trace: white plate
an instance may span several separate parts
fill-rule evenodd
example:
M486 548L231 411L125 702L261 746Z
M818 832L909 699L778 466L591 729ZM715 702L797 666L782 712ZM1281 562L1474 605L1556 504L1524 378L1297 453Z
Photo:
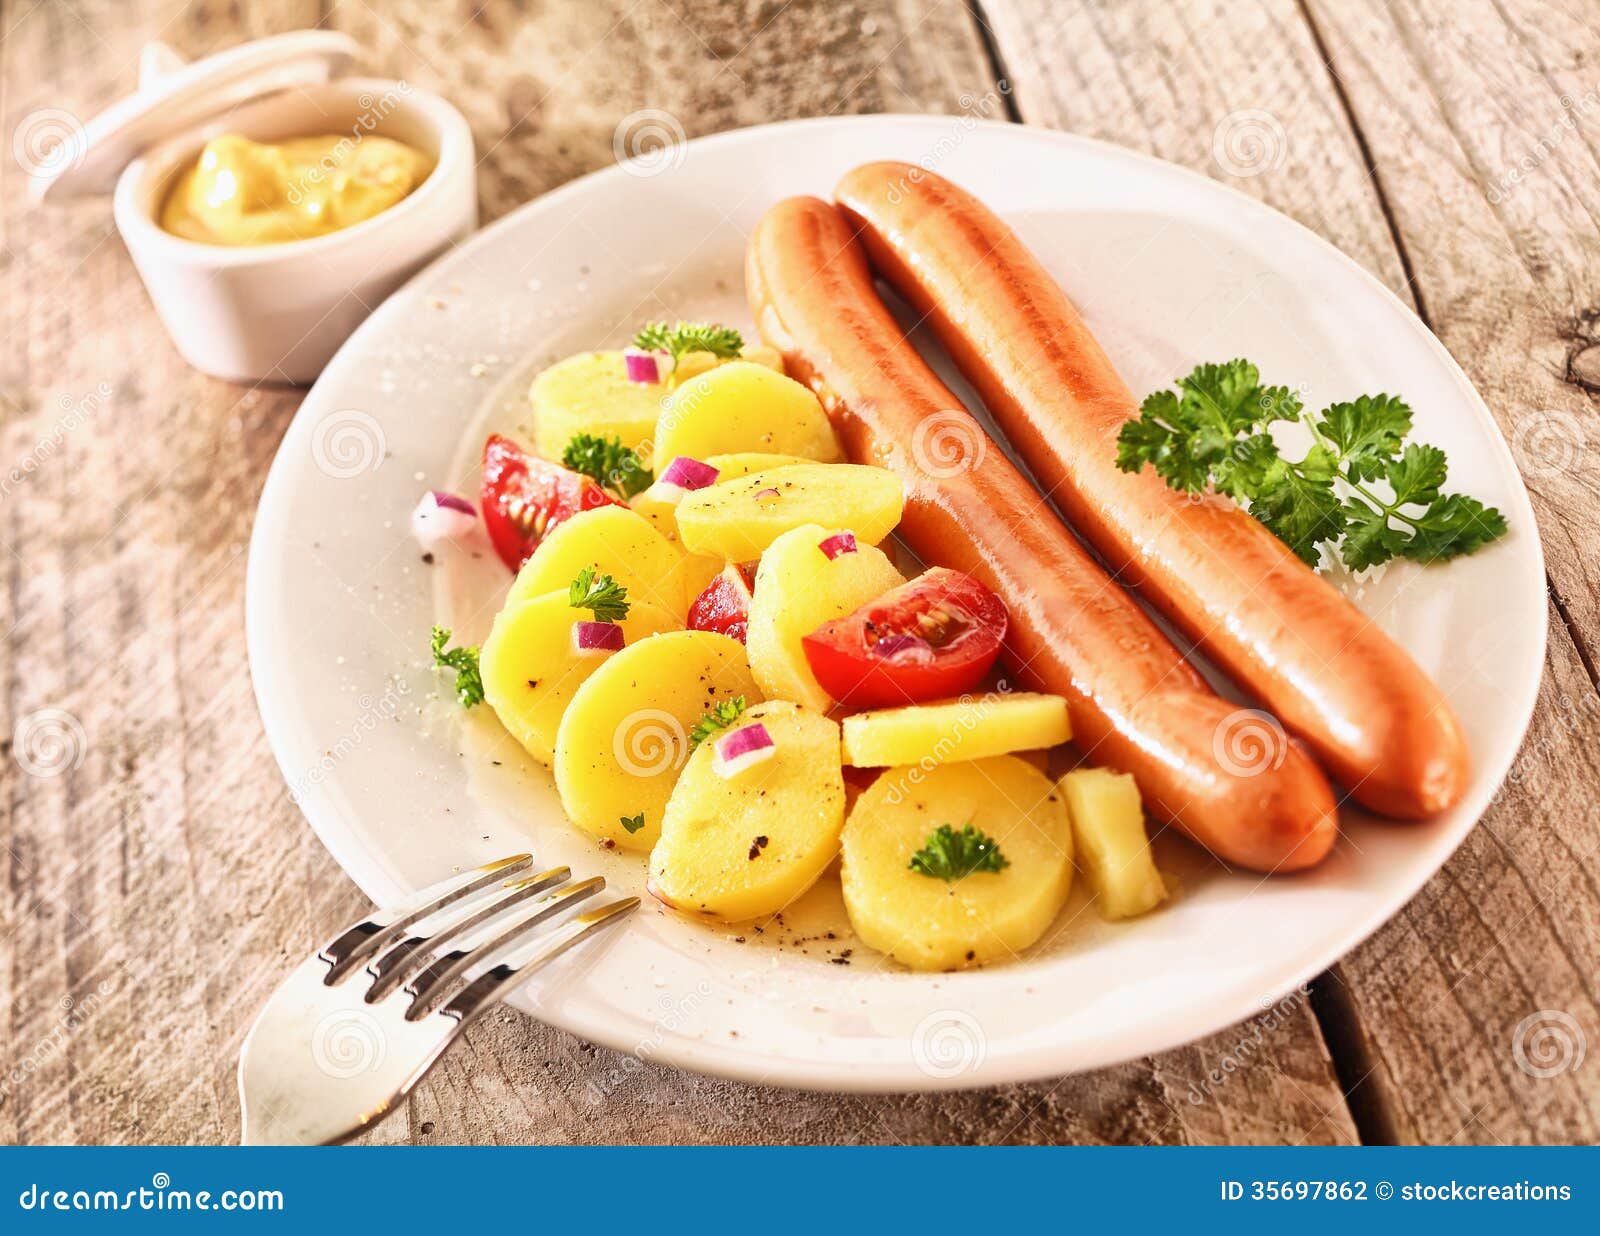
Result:
M1509 452L1483 403L1443 348L1378 282L1309 231L1217 182L1108 145L1037 129L935 117L873 117L786 123L696 140L649 164L607 169L543 197L482 232L388 300L335 357L290 426L267 482L252 542L247 608L252 672L268 736L309 821L342 866L372 899L384 903L457 867L522 849L641 891L642 862L602 851L564 823L546 774L521 756L483 708L466 718L424 663L428 628L437 616L472 641L484 635L506 575L493 561L421 563L406 517L425 486L475 493L476 458L485 430L517 426L525 383L536 367L572 350L619 345L646 318L683 315L749 326L740 277L744 238L764 209L784 194L827 194L842 172L870 158L922 159L977 193L1016 227L1080 305L1136 393L1166 384L1197 361L1249 355L1271 380L1303 385L1308 405L1380 390L1402 393L1416 409L1416 437L1448 449L1453 485L1502 508L1511 535L1470 559L1426 569L1404 563L1340 585L1390 630L1442 686L1466 725L1477 775L1459 808L1425 825L1395 825L1351 817L1336 856L1310 876L1266 881L1222 871L1179 842L1161 850L1184 884L1169 910L1113 927L1075 898L1049 939L1018 965L943 977L889 971L857 946L845 966L832 962L849 940L810 939L841 919L836 882L828 881L764 935L704 929L647 902L626 926L524 988L514 1002L538 1017L624 1052L749 1081L852 1090L935 1089L1063 1075L1170 1048L1261 1012L1345 953L1397 911L1462 841L1507 773L1532 710L1545 644L1543 564L1531 509Z

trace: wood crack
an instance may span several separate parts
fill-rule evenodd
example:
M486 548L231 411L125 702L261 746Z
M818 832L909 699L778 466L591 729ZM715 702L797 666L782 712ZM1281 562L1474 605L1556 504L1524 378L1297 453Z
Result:
M1022 123L1022 116L1014 95L1014 85L1002 51L980 0L967 0L967 7L974 24L998 92L1002 98L1007 119L1014 123Z
M1338 101L1358 150L1362 164L1373 189L1376 201L1401 265L1406 287L1419 318L1433 331L1434 324L1421 289L1413 262L1400 228L1391 200L1386 190L1369 142L1343 82L1333 66L1333 58L1322 31L1306 0L1295 0L1306 24L1317 54L1327 72L1331 87Z

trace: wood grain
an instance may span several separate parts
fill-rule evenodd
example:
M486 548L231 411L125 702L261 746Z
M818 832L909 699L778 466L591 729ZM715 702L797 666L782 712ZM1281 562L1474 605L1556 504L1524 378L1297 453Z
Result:
M1249 192L1327 236L1413 305L1463 364L1497 415L1532 490L1551 577L1550 652L1539 706L1518 768L1478 830L1409 908L1326 977L1332 1016L1354 1020L1328 1031L1356 1048L1349 1066L1374 1133L1412 1142L1593 1140L1600 1087L1565 1069L1544 1078L1519 1065L1515 1044L1532 1045L1541 1028L1595 1027L1600 938L1600 844L1590 824L1596 769L1590 743L1600 712L1594 688L1595 583L1580 546L1593 543L1599 459L1591 393L1583 389L1598 245L1594 135L1600 103L1580 67L1597 53L1595 32L1560 6L1314 4L1309 15L1288 1L1251 6L1171 4L1060 11L1041 3L985 5L1023 119L1098 135L1188 165ZM1216 151L1243 115L1268 135L1268 153L1239 173ZM1057 71L1070 47L1076 76Z
M242 621L244 554L260 484L300 393L229 386L193 374L167 343L100 202L41 212L25 209L27 173L0 162L5 351L0 354L0 449L28 470L0 496L0 628L8 632L0 686L0 726L40 769L43 737L64 735L67 771L31 776L13 748L0 766L0 1008L0 1142L229 1142L238 1132L232 1068L248 1020L281 974L362 902L298 817L265 745L248 684ZM449 95L473 123L486 219L612 159L619 124L643 108L668 112L689 136L792 116L885 110L954 112L988 99L1033 121L1106 137L1206 169L1216 125L1238 109L1273 109L1295 156L1243 186L1319 230L1401 292L1415 274L1422 304L1511 428L1524 406L1589 417L1583 318L1595 255L1587 134L1547 158L1561 190L1524 183L1497 212L1482 205L1512 115L1536 128L1560 89L1581 95L1576 14L1550 26L1545 8L1472 28L1514 40L1532 71L1493 80L1436 13L1299 10L1292 5L853 3L433 3L423 0L234 4L101 1L6 11L0 66L6 134L51 108L85 117L132 88L139 46L156 34L192 56L266 33L321 23L356 35L373 69ZM1405 1138L1593 1138L1598 1099L1581 1074L1535 1080L1514 1067L1507 1037L1529 1008L1561 1008L1593 1027L1600 921L1583 808L1600 779L1591 751L1593 680L1580 642L1593 636L1594 593L1578 551L1596 516L1591 473L1578 471L1535 484L1556 589L1548 679L1524 766L1488 821L1418 902L1307 998L1183 1051L1053 1083L933 1097L830 1096L738 1086L628 1059L504 1010L480 1023L373 1142L1353 1142L1358 1133L1313 1007L1343 1018L1330 1034L1345 1056L1372 1062L1356 1094ZM1493 305L1471 295L1487 276L1496 280ZM1475 88L1504 115L1473 113ZM1321 68L1326 43L1340 78Z

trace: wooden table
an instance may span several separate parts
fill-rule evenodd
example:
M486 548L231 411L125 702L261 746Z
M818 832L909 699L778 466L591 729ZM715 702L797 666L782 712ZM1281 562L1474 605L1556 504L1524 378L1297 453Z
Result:
M1231 181L1331 239L1417 309L1482 390L1516 452L1533 495L1548 562L1550 651L1538 708L1519 766L1480 827L1404 912L1286 1007L1191 1047L1087 1076L961 1095L874 1098L765 1091L638 1064L503 1010L485 1020L374 1142L1552 1142L1600 1137L1600 1062L1537 1056L1541 1026L1576 1043L1600 1033L1600 762L1595 753L1600 597L1592 548L1600 534L1600 474L1593 398L1600 388L1600 26L1583 0L1056 1L592 0L568 2L5 0L0 88L5 136L34 133L58 109L84 119L133 88L140 45L157 35L192 57L273 32L321 24L356 36L372 69L448 95L473 122L486 220L609 160L618 121L641 107L669 110L692 136L779 118L888 110L960 113L1052 126L1118 142ZM238 1134L233 1065L249 1019L286 967L364 904L297 814L263 738L245 667L242 596L250 524L268 464L302 392L226 385L190 371L164 336L101 202L36 213L26 206L27 174L0 156L5 344L0 356L0 625L6 630L0 732L14 736L0 761L0 1142L229 1142Z

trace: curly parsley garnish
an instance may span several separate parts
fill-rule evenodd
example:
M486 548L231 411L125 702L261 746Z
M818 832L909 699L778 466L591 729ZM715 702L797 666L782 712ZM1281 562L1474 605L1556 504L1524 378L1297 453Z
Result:
M722 359L738 357L743 347L742 335L736 330L709 323L693 323L680 320L670 328L665 322L651 322L639 331L634 340L634 347L644 350L670 353L674 371L682 356L692 352L708 352Z
M701 720L689 730L689 747L691 751L720 731L731 726L740 718L747 706L745 696L739 695L720 702L711 710L703 714Z
M588 476L623 499L631 498L653 482L653 473L643 465L635 451L622 445L619 437L603 438L581 432L571 438L563 451L562 464L569 469Z
M632 834L644 829L645 823L645 813L642 811L631 817L619 817L619 822L627 833Z
M446 645L451 637L451 630L438 624L432 627L430 647L434 666L454 670L456 694L463 707L470 708L484 701L484 691L479 663L479 649L475 647L457 647L446 651Z
M1143 402L1139 417L1125 422L1118 437L1118 467L1131 473L1151 464L1173 489L1197 493L1209 485L1240 502L1309 565L1317 566L1323 543L1337 543L1345 566L1355 572L1399 557L1425 563L1466 555L1505 534L1508 525L1502 513L1466 495L1440 492L1447 476L1446 454L1439 448L1404 441L1412 426L1412 410L1399 398L1380 394L1331 405L1315 416L1305 415L1300 398L1285 386L1262 386L1256 366L1238 358L1227 363L1200 365L1172 390L1156 391ZM1297 421L1310 429L1314 443L1298 462L1283 458L1268 429L1276 421Z
M908 868L923 875L953 882L978 872L997 873L1010 864L993 839L969 823L959 833L949 824L941 825L930 834L922 849L912 856Z
M596 622L619 622L627 616L630 608L626 587L620 584L610 574L597 574L593 567L584 567L569 586L568 595L570 607L590 610Z

